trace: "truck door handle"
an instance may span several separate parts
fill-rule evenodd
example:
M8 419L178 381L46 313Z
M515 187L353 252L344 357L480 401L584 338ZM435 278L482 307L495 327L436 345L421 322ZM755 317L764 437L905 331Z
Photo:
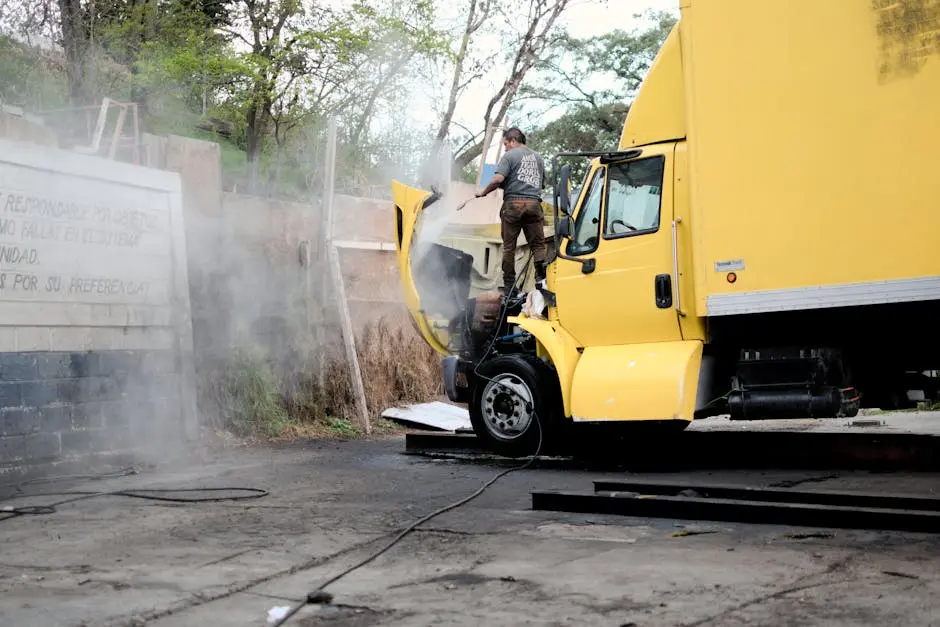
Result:
M672 279L671 274L660 274L655 277L654 286L655 300L657 308L664 309L671 308L673 300Z

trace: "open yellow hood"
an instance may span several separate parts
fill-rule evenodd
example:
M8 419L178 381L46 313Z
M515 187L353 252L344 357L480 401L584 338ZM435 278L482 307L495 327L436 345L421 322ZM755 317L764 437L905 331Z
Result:
M473 301L483 293L501 290L502 283L502 242L497 197L490 200L494 208L477 207L476 217L462 220L455 218L453 204L474 190L459 190L446 200L432 192L411 187L393 179L392 184L396 229L397 262L405 303L419 331L428 343L443 356L460 353L468 307L473 308ZM528 242L521 238L516 248L516 275L525 277L524 292L534 288ZM543 203L546 220L545 235L550 245L553 231L550 203Z
M455 297L459 299L463 290L458 277L449 277L447 271L461 272L460 266L467 263L459 251L454 250L450 260L432 259L435 254L427 252L431 245L422 244L422 253L418 259L413 259L412 253L415 246L415 230L424 208L433 202L432 192L416 189L393 179L392 186L395 215L397 257L399 274L405 301L419 331L430 346L443 355L451 355L454 351L450 346L450 335L447 330L449 309L454 309L441 302L448 300L448 290L457 289ZM464 293L463 302L468 297Z

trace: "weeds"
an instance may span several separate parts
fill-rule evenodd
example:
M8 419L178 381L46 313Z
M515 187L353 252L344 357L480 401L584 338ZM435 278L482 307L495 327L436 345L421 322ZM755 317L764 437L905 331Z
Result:
M279 437L292 422L282 401L278 383L270 367L263 359L238 350L217 374L216 398L218 409L228 428L240 435L260 435L268 437Z
M343 437L355 437L360 434L360 430L352 425L346 418L334 418L329 420L328 427L332 431L338 436Z
M302 366L279 372L272 363L258 355L239 352L200 381L203 404L212 404L202 409L204 415L215 416L215 424L242 436L281 437L319 435L347 438L357 437L361 434L345 356L341 345L336 343L321 348L322 354L311 352ZM382 320L365 326L356 339L368 410L376 433L388 433L396 428L378 417L385 408L399 404L430 401L443 393L439 357L414 330ZM323 378L317 375L317 365L322 355L324 366Z

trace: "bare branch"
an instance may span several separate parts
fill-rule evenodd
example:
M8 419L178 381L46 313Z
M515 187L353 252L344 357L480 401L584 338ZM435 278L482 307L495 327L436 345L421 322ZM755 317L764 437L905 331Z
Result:
M221 32L236 38L240 40L250 47L254 46L244 35L232 29L221 27L217 29Z

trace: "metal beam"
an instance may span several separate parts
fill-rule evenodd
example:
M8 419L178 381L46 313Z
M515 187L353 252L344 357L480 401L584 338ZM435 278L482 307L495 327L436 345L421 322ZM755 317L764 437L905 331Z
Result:
M592 492L538 491L531 494L533 510L620 515L644 518L655 518L832 528L890 530L913 532L940 533L940 512L919 510L864 507L850 507L809 503L790 503L749 500L651 495L615 495Z
M940 498L932 497L903 496L866 492L847 492L828 490L801 491L778 487L746 486L723 484L701 484L693 482L625 481L594 481L594 493L630 493L647 495L678 496L683 492L692 492L704 498L785 503L796 503L863 508L902 509L940 512Z

